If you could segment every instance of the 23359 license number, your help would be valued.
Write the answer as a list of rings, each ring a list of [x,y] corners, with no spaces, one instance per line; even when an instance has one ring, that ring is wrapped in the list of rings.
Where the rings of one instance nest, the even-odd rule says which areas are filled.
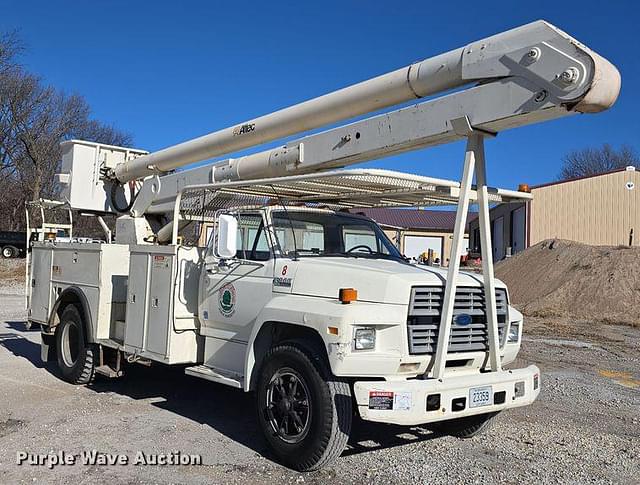
[[[485,387],[471,388],[469,391],[469,407],[471,408],[485,406],[492,404],[493,398],[492,386],[483,386]]]

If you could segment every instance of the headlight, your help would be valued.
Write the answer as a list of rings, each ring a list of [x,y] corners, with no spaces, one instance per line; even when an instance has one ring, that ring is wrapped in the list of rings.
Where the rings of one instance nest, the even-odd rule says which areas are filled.
[[[375,347],[376,332],[374,328],[356,328],[354,334],[354,346],[355,350],[367,350],[374,349]]]
[[[519,335],[520,323],[518,322],[511,322],[509,329],[508,337],[507,342],[510,343],[517,343],[519,340]]]

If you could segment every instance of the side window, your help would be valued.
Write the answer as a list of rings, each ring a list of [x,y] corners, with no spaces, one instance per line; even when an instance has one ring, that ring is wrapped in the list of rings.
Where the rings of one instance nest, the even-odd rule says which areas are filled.
[[[276,214],[273,219],[274,230],[276,235],[281,252],[285,255],[293,254],[295,251],[316,254],[322,254],[325,250],[325,229],[322,224],[309,221],[292,219],[284,215]]]
[[[259,261],[266,261],[270,259],[271,253],[261,214],[240,214],[238,222],[238,249],[236,257],[240,259]]]

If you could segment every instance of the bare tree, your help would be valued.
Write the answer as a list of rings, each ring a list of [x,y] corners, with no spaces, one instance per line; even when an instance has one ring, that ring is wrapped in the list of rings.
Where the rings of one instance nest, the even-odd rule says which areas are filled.
[[[10,177],[4,177],[0,176],[0,192],[1,196],[0,205],[0,230],[18,230],[24,227],[24,219],[25,215],[24,210],[24,196],[20,186],[14,178]]]
[[[17,59],[23,47],[15,31],[6,33],[0,33],[0,177],[8,175],[11,171],[11,156],[16,144],[16,140],[11,137],[11,120],[7,102],[10,89],[8,85],[15,75],[20,69]]]
[[[11,162],[17,141],[11,137],[10,127],[11,123],[8,105],[5,101],[7,93],[7,79],[19,68],[17,58],[23,47],[18,35],[14,32],[0,33],[0,194],[2,194],[0,205],[0,228],[8,230],[16,230],[23,226],[23,208],[24,199]]]
[[[12,32],[0,33],[0,74],[17,66],[17,59],[20,53],[24,50],[24,46],[16,31],[10,31]]]
[[[60,142],[72,138],[79,138],[91,141],[116,145],[130,145],[132,141],[130,135],[92,118],[90,107],[84,98],[78,95],[69,95],[42,82],[40,78],[27,72],[17,63],[16,58],[22,48],[15,34],[0,34],[0,193],[12,196],[0,198],[0,227],[14,227],[23,225],[24,201],[56,197],[57,187],[53,180],[61,159]]]
[[[82,99],[76,96],[67,97],[53,88],[42,85],[38,78],[27,74],[21,73],[12,78],[9,84],[10,90],[6,99],[10,117],[10,138],[15,144],[11,157],[11,165],[27,196],[32,200],[36,200],[43,196],[52,196],[53,178],[60,156],[58,145],[69,134],[79,127],[88,118],[88,107]]]
[[[73,133],[73,137],[89,141],[118,146],[132,146],[133,140],[131,135],[118,129],[111,125],[108,125],[92,119],[88,119]]]
[[[564,157],[559,179],[564,180],[580,177],[596,175],[602,173],[629,166],[634,166],[640,169],[640,160],[634,150],[630,146],[624,145],[618,150],[612,147],[608,144],[604,144],[601,148],[588,148],[571,152]]]

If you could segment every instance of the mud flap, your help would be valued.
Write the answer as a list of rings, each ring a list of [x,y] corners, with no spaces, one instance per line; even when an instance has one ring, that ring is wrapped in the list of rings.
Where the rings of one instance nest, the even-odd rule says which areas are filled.
[[[47,334],[41,332],[41,360],[46,363],[52,361],[56,359],[55,336]]]

